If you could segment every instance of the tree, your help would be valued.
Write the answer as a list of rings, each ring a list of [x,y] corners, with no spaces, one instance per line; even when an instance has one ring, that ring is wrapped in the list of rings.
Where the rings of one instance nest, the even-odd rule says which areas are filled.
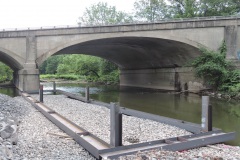
[[[0,83],[3,82],[7,81],[11,81],[13,77],[13,70],[9,67],[8,66],[1,62],[0,63]]]
[[[109,61],[104,59],[100,59],[100,73],[101,75],[105,75],[109,74],[114,71],[119,69],[118,68],[116,65]]]
[[[39,68],[41,74],[56,74],[57,72],[57,68],[59,63],[61,63],[61,61],[64,56],[65,55],[59,55],[57,56],[52,56],[50,57],[45,61],[43,63]]]
[[[136,11],[135,14],[135,16],[138,20],[143,21],[153,22],[158,21],[163,19],[171,17],[170,16],[168,11],[168,7],[169,8],[165,2],[165,0],[138,0],[134,3],[134,7]]]
[[[236,14],[240,12],[240,4],[239,0],[168,0],[171,5],[171,10],[170,10],[172,17],[179,18],[185,18],[198,17],[217,16],[225,16],[232,15]]]
[[[171,4],[170,10],[171,14],[174,18],[188,18],[197,17],[198,15],[198,8],[199,2],[194,0],[169,0],[169,1]]]
[[[203,17],[210,16],[224,16],[233,15],[239,13],[240,9],[240,1],[238,0],[200,0],[199,5],[199,16]]]
[[[106,25],[122,23],[128,23],[133,21],[132,16],[131,16],[126,13],[121,11],[117,11],[115,6],[108,6],[108,4],[106,3],[100,2],[98,3],[93,5],[86,9],[82,17],[79,18],[79,22],[78,22],[80,26],[83,25]]]
[[[75,54],[66,56],[62,59],[62,63],[58,65],[57,72],[59,74],[75,74],[87,76],[94,77],[99,77],[100,63],[100,58],[94,57],[95,56],[81,55],[73,55]]]

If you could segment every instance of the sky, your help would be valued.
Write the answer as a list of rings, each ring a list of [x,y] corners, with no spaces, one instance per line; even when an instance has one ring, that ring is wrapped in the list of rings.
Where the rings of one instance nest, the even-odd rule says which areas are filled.
[[[23,28],[48,27],[52,26],[77,25],[78,18],[82,15],[86,8],[90,6],[99,2],[99,0],[1,0],[0,17],[0,29],[11,29],[16,28],[20,29]],[[110,6],[116,6],[118,11],[124,11],[130,13],[133,11],[133,4],[136,0],[100,0],[103,2],[107,2]]]

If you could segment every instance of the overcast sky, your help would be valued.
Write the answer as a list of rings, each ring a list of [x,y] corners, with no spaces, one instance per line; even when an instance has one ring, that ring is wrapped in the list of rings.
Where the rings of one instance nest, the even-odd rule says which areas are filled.
[[[51,26],[72,25],[77,25],[78,18],[82,15],[86,8],[93,4],[100,2],[99,0],[1,0],[0,17],[0,29],[16,28],[37,27]],[[130,13],[133,9],[133,4],[136,0],[101,0],[101,2],[106,2],[112,6],[116,6],[117,10],[125,11]]]

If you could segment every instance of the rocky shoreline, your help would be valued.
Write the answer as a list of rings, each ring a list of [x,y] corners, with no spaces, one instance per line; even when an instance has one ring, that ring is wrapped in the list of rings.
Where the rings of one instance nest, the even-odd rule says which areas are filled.
[[[11,138],[0,140],[0,159],[49,159],[95,159],[77,143],[67,136],[59,129],[28,103],[21,97],[17,97],[13,98],[0,94],[0,116],[7,118],[17,126],[18,139],[14,144]],[[66,97],[61,95],[44,95],[44,103],[61,114],[82,127],[96,135],[100,138],[109,143],[110,136],[109,127],[109,111],[107,108],[95,105],[83,103]],[[132,143],[143,142],[171,137],[192,134],[179,128],[151,121],[127,116],[123,116],[123,144],[127,145]],[[212,159],[216,158],[223,159],[240,159],[240,147],[229,146],[222,144],[217,144],[219,145],[208,146],[182,152],[172,152],[157,150],[146,152],[142,152],[135,155],[120,157],[120,159],[148,159],[152,160],[161,159]],[[7,147],[12,156],[8,157],[5,151]],[[10,118],[14,116],[14,120]]]
[[[219,99],[224,99],[230,101],[228,100],[240,101],[240,93],[236,95],[232,96],[231,95],[226,93],[216,92],[205,91],[200,94],[205,95],[213,97]]]

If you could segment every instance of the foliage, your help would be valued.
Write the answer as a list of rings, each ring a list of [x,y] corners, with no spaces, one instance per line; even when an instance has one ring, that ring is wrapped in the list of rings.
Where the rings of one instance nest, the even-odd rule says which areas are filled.
[[[209,16],[224,16],[233,15],[239,13],[240,9],[240,5],[239,0],[200,0],[198,5],[199,7],[198,16],[204,17]]]
[[[153,22],[161,20],[165,18],[169,18],[168,11],[168,7],[165,1],[166,0],[137,0],[134,4],[135,12],[135,16],[138,20],[142,21],[140,20],[146,21]]]
[[[192,0],[169,0],[170,4],[171,2],[170,10],[172,17],[177,18],[190,18],[198,16],[197,14],[198,12],[198,1]]]
[[[9,67],[3,63],[1,61],[0,63],[0,83],[6,82],[7,81],[11,81],[13,77],[13,70]]]
[[[61,74],[43,74],[45,75],[40,75],[40,79],[57,79],[72,80],[84,80],[84,77],[76,75],[70,74],[65,74],[67,75],[63,74],[59,75]]]
[[[118,69],[118,67],[116,65],[109,61],[104,59],[100,59],[100,74],[102,75],[106,75],[111,73],[111,72],[119,70]]]
[[[212,86],[216,89],[222,84],[226,77],[228,73],[228,68],[230,67],[229,63],[225,60],[225,57],[217,52],[207,50],[202,48],[201,51],[202,51],[202,55],[194,60],[192,63],[192,65],[195,69],[196,76],[205,80],[205,82]]]
[[[46,61],[39,67],[40,73],[44,74],[48,73],[46,74],[56,74],[57,72],[57,68],[59,63],[60,64],[64,56],[60,56],[62,55],[58,56],[53,56],[48,58],[47,61]]]
[[[192,62],[192,66],[194,67],[195,71],[195,75],[200,78],[204,79],[205,83],[206,83],[212,86],[215,90],[227,92],[234,96],[235,95],[237,95],[240,91],[240,71],[234,68],[225,58],[226,55],[225,42],[223,42],[221,47],[220,47],[218,52],[208,50],[203,48],[201,49],[202,53],[202,55],[197,58]]]
[[[108,6],[108,4],[103,2],[99,2],[99,3],[93,5],[86,9],[82,17],[79,18],[79,25],[81,26],[82,24],[87,25],[107,25],[121,23],[126,23],[131,22],[133,21],[132,16],[131,16],[126,13],[121,11],[117,11],[115,6]]]
[[[191,0],[168,0],[171,4],[170,9],[171,7],[171,15],[176,18],[185,18],[198,17],[217,16],[224,16],[233,15],[239,13],[240,9],[240,4],[238,0]]]
[[[238,70],[230,70],[225,78],[224,83],[223,83],[221,87],[220,85],[220,90],[223,91],[230,93],[232,94],[230,95],[236,95],[240,93],[240,71]]]
[[[71,54],[73,55],[67,55],[59,57],[57,56],[52,57],[50,62],[46,62],[48,64],[53,61],[54,62],[58,60],[54,60],[52,59],[56,58],[61,61],[57,62],[57,67],[56,74],[52,76],[52,72],[49,73],[47,69],[47,65],[45,65],[41,66],[42,70],[46,70],[45,74],[51,74],[49,75],[45,75],[41,76],[41,78],[48,79],[54,78],[55,79],[60,79],[75,80],[82,79],[86,80],[90,82],[112,82],[117,83],[119,80],[119,76],[118,67],[110,62],[106,60],[97,57],[85,55]],[[76,78],[79,77],[81,78]]]

